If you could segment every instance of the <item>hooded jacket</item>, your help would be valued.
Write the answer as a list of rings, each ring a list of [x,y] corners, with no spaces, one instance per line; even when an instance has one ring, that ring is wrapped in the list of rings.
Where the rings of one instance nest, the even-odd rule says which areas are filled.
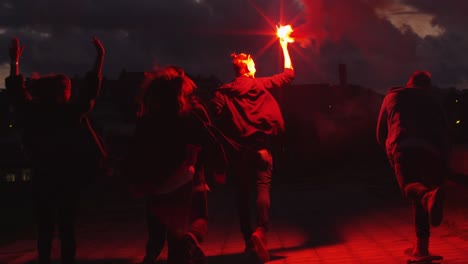
[[[380,112],[377,125],[377,141],[386,151],[389,158],[397,151],[401,151],[406,148],[423,148],[442,158],[447,159],[450,150],[449,129],[445,113],[441,106],[432,93],[431,88],[411,87],[394,87],[389,89],[383,101]]]
[[[10,102],[15,109],[15,117],[18,121],[21,129],[22,142],[32,163],[33,170],[43,172],[40,176],[49,178],[35,178],[36,182],[40,181],[45,183],[59,181],[70,181],[67,185],[74,185],[72,181],[66,177],[62,177],[62,173],[72,174],[82,183],[88,182],[100,169],[101,163],[107,156],[107,152],[88,119],[87,114],[93,109],[94,101],[98,96],[101,85],[101,76],[92,71],[87,73],[84,86],[80,90],[80,94],[77,99],[64,104],[49,104],[38,101],[29,93],[22,75],[8,77],[5,82]]]
[[[281,87],[292,82],[294,78],[294,70],[285,68],[282,73],[274,75],[270,77],[256,78],[241,76],[236,78],[233,82],[223,85],[216,90],[210,106],[211,110],[214,114],[217,126],[229,137],[238,142],[258,134],[265,135],[278,135],[284,131],[284,121],[278,103],[268,89]]]

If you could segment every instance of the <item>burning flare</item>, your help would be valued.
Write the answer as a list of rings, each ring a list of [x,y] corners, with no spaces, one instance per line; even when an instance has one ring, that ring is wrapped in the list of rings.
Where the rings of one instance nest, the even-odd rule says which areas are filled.
[[[280,39],[284,40],[289,43],[290,43],[294,42],[294,38],[290,37],[290,35],[293,31],[291,25],[287,25],[285,26],[277,26],[277,35]]]

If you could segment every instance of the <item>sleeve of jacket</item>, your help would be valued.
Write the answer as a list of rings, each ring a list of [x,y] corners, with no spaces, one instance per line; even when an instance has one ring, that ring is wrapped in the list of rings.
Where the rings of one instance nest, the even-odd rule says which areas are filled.
[[[258,81],[261,82],[266,89],[278,88],[288,84],[292,82],[293,81],[295,77],[295,73],[293,69],[285,68],[283,72],[272,76],[271,77],[267,77],[257,78]]]
[[[93,71],[91,71],[86,74],[84,85],[81,88],[79,92],[78,105],[79,103],[79,109],[78,111],[82,113],[86,113],[92,110],[94,106],[95,101],[98,96],[100,92],[102,81],[102,76],[97,73]]]
[[[198,104],[194,109],[194,111],[197,117],[201,122],[202,126],[202,136],[201,140],[203,145],[200,155],[201,160],[204,161],[206,166],[210,168],[215,172],[222,175],[225,171],[227,166],[227,160],[224,148],[220,140],[214,132],[214,128],[209,115],[206,109],[202,105]]]
[[[221,91],[216,91],[213,96],[209,103],[208,108],[209,112],[212,114],[215,119],[219,117],[221,114],[225,105],[224,96]]]
[[[379,116],[377,122],[376,135],[377,143],[384,149],[386,149],[386,142],[385,144],[388,134],[388,126],[387,122],[388,116],[386,98],[384,98],[380,111]]]

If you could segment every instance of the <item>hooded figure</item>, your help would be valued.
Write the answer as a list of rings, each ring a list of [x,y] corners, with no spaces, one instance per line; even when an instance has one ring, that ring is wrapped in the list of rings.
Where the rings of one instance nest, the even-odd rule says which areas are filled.
[[[269,77],[255,78],[256,69],[255,64],[250,55],[243,53],[231,55],[236,78],[233,82],[224,85],[217,89],[211,101],[210,107],[213,114],[215,124],[224,135],[228,146],[226,149],[229,153],[230,164],[237,187],[238,199],[238,208],[241,231],[244,237],[246,253],[253,253],[263,262],[269,261],[269,253],[266,246],[266,233],[268,229],[270,204],[270,197],[271,179],[273,167],[272,150],[272,140],[284,131],[284,122],[279,105],[269,90],[273,88],[279,88],[287,85],[294,80],[294,72],[287,47],[288,40],[280,38],[280,42],[284,57],[284,69],[282,73]],[[250,187],[253,183],[256,187],[257,223],[254,231],[251,225],[249,202]]]
[[[444,194],[442,188],[443,183],[449,172],[448,163],[451,148],[449,128],[444,111],[434,95],[432,90],[430,73],[425,71],[416,71],[410,78],[406,86],[391,88],[383,100],[377,126],[377,141],[385,151],[393,169],[403,196],[413,201],[413,206],[416,240],[414,247],[409,253],[415,258],[429,257],[429,247],[430,225],[435,226],[441,225]]]

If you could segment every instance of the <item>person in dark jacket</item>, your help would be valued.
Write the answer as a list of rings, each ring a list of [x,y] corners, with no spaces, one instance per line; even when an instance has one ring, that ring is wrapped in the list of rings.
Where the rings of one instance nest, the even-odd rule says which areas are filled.
[[[430,73],[426,71],[415,71],[410,78],[406,86],[390,88],[383,101],[377,125],[377,141],[385,150],[390,163],[394,170],[402,194],[413,202],[414,219],[416,236],[416,242],[410,254],[417,258],[429,256],[429,246],[430,226],[439,226],[442,220],[443,212],[443,201],[444,197],[443,184],[449,172],[449,160],[451,147],[448,123],[443,110],[433,93]]]
[[[279,38],[284,57],[284,72],[270,77],[255,78],[256,69],[254,61],[250,55],[243,53],[231,55],[236,77],[233,82],[223,85],[216,90],[210,104],[210,109],[213,114],[215,124],[226,137],[227,141],[232,145],[229,158],[231,171],[233,172],[237,187],[238,209],[241,231],[244,237],[247,254],[253,252],[258,255],[259,259],[265,262],[269,260],[269,253],[266,246],[266,233],[268,229],[269,219],[271,178],[273,166],[272,155],[272,139],[284,132],[284,122],[279,105],[269,90],[273,88],[279,88],[292,82],[294,78],[294,72],[287,46],[289,41]],[[256,185],[257,225],[254,231],[251,225],[249,199],[250,193],[249,188],[254,181]]]
[[[146,202],[148,237],[146,252],[143,263],[155,263],[163,248],[166,240],[168,244],[168,264],[193,264],[205,263],[205,256],[199,244],[207,232],[207,206],[206,193],[208,187],[205,181],[205,168],[210,167],[213,171],[222,174],[226,163],[224,151],[211,130],[211,121],[205,109],[194,96],[195,85],[191,79],[185,75],[184,70],[175,66],[169,66],[154,72],[147,73],[141,98],[141,109],[138,116],[135,132],[128,157],[128,163],[127,174],[130,179],[133,192],[137,198],[144,198]]]
[[[76,207],[81,188],[87,180],[91,168],[96,161],[92,159],[98,156],[83,147],[81,139],[86,138],[85,133],[93,133],[84,128],[83,120],[92,108],[100,90],[102,66],[105,52],[101,43],[96,37],[92,40],[98,54],[93,67],[87,75],[87,84],[75,100],[71,98],[71,83],[69,78],[62,74],[54,74],[30,80],[26,86],[22,75],[19,74],[19,60],[24,48],[20,46],[19,40],[15,37],[11,42],[9,49],[11,61],[11,68],[10,75],[6,80],[6,87],[10,102],[14,109],[15,118],[19,123],[21,130],[22,140],[32,164],[32,173],[33,191],[38,229],[37,245],[39,264],[51,263],[51,250],[54,231],[54,215],[57,211],[59,232],[61,244],[61,259],[64,264],[75,263],[76,247],[75,230]]]

